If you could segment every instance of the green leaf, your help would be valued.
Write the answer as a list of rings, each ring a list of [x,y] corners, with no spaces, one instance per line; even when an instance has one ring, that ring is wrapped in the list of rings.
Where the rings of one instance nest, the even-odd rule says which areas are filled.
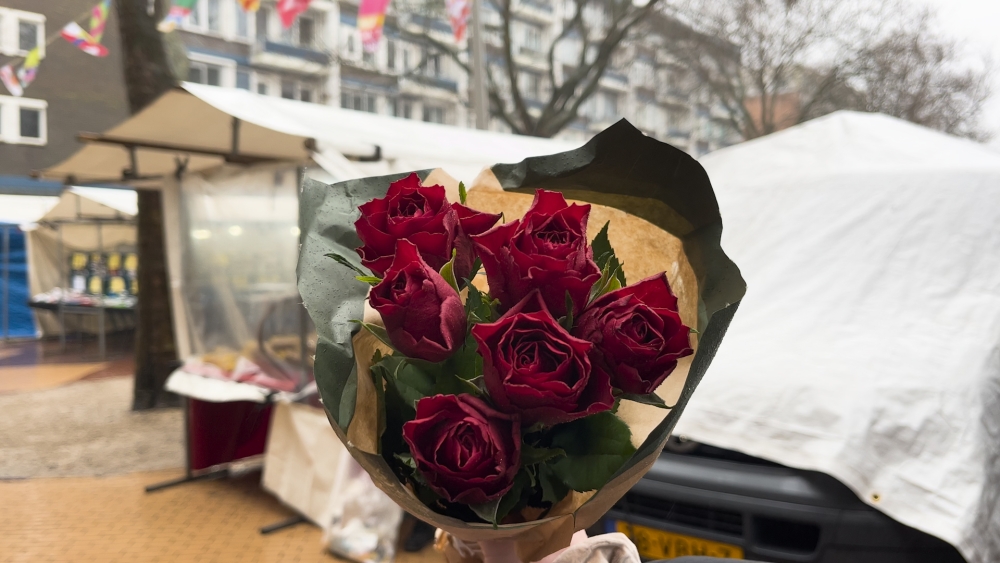
[[[608,233],[610,221],[607,221],[598,234],[593,240],[591,244],[593,255],[598,258],[595,261],[600,269],[603,270],[610,260],[614,258],[614,251],[609,241]]]
[[[483,293],[470,282],[466,279],[466,286],[468,289],[468,296],[466,302],[466,311],[471,323],[473,324],[482,322],[485,323],[493,322],[495,315],[495,310],[492,301],[488,300],[488,296]]]
[[[466,381],[470,381],[483,374],[483,359],[478,353],[478,344],[471,334],[467,335],[465,342],[448,361],[449,367],[458,377]]]
[[[523,466],[533,465],[545,462],[566,454],[563,450],[556,448],[543,448],[535,447],[522,442],[521,458],[521,462]]]
[[[689,327],[689,333],[696,334],[701,334],[700,331],[695,328],[691,327]]]
[[[554,504],[559,502],[569,493],[569,489],[549,465],[540,465],[538,473],[538,480],[541,486],[542,492],[542,501]]]
[[[622,265],[617,258],[608,238],[608,229],[611,222],[607,222],[592,242],[591,246],[595,257],[595,262],[602,272],[602,277],[595,285],[591,295],[591,300],[595,299],[601,295],[627,285]],[[611,283],[611,279],[617,279],[616,285]]]
[[[373,286],[378,285],[383,279],[376,276],[363,276],[359,275],[354,278],[360,281],[369,284]]]
[[[469,505],[470,509],[485,521],[492,524],[496,528],[499,522],[513,510],[524,502],[523,498],[525,490],[530,484],[530,476],[522,469],[515,477],[512,487],[504,496],[486,503],[475,505]]]
[[[620,396],[621,400],[626,400],[638,403],[654,406],[665,409],[669,409],[673,407],[667,405],[659,396],[654,393],[643,395],[626,393]]]
[[[412,454],[408,453],[395,453],[395,458],[401,462],[405,466],[415,470],[416,468],[416,463],[412,456]]]
[[[565,296],[565,304],[567,315],[559,319],[560,325],[568,332],[572,331],[574,320],[573,309],[574,311],[574,303],[569,291],[567,289]]]
[[[465,205],[467,201],[467,191],[464,182],[460,182],[458,188],[459,192],[460,204]]]
[[[442,267],[439,273],[455,290],[457,292],[459,292],[458,284],[454,272],[454,264],[458,251],[453,249],[452,256],[450,260]]]
[[[603,486],[618,469],[632,456],[635,450],[631,442],[631,433],[627,425],[615,415],[608,412],[604,412],[553,427],[550,446],[564,450],[567,456],[557,459],[549,465],[557,477],[569,488],[581,492],[598,489]]]
[[[370,272],[365,272],[359,267],[355,265],[351,262],[345,257],[339,254],[335,253],[328,253],[323,256],[331,258],[354,271],[361,276],[365,276],[370,275]]]
[[[353,319],[349,322],[353,322],[359,324],[377,338],[381,342],[395,351],[395,349],[384,327],[359,320]]]

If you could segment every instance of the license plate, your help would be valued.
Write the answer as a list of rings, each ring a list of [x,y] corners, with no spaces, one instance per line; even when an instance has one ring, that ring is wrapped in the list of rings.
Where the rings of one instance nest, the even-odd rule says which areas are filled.
[[[717,542],[638,525],[618,520],[615,525],[616,530],[628,536],[636,546],[641,557],[645,559],[670,559],[685,556],[707,556],[721,558],[743,559],[743,550],[740,546]]]

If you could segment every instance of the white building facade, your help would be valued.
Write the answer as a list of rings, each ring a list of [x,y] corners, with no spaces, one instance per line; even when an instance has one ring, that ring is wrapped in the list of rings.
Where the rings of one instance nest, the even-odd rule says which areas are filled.
[[[273,1],[265,0],[257,14],[244,14],[236,0],[202,0],[178,32],[189,53],[189,81],[245,89],[264,94],[405,118],[468,127],[475,120],[469,106],[469,77],[460,64],[419,37],[426,34],[441,44],[453,44],[451,28],[444,19],[406,14],[407,5],[398,5],[398,18],[391,7],[377,52],[364,52],[357,26],[357,0],[315,0],[290,29],[282,29]],[[622,46],[601,80],[598,92],[582,106],[578,118],[557,136],[584,140],[623,117],[646,133],[698,156],[734,142],[738,139],[725,125],[724,116],[659,46],[669,39],[653,30]],[[575,4],[572,0],[513,0],[512,40],[520,90],[530,111],[540,111],[549,91],[547,51]],[[500,14],[487,0],[484,4],[488,57],[495,62],[500,48]],[[556,53],[556,80],[580,52],[567,40]],[[491,129],[507,129],[499,119],[492,119]],[[601,13],[589,15],[599,21]]]

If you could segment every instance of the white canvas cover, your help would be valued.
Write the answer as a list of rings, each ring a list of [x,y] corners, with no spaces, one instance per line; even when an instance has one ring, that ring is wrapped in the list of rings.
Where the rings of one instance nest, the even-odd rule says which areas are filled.
[[[702,160],[716,189],[724,221],[723,248],[740,265],[749,290],[710,369],[674,433],[792,466],[826,472],[850,486],[861,498],[897,520],[953,543],[971,563],[1000,562],[1000,155],[983,146],[881,115],[839,112],[775,134],[713,153]]]

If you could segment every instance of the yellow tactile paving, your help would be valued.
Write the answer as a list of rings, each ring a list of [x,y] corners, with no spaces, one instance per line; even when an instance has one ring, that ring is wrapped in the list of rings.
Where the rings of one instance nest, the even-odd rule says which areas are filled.
[[[148,494],[142,492],[145,485],[176,477],[177,471],[134,474],[103,478],[67,478],[0,481],[0,562],[154,563],[158,562],[251,563],[317,562],[337,563],[337,559],[324,553],[321,544],[321,530],[311,525],[303,524],[265,536],[258,534],[259,527],[288,518],[292,514],[259,487],[259,474],[233,479],[192,483]],[[396,561],[400,563],[443,563],[443,559],[430,549],[418,554],[400,553]]]
[[[55,387],[79,380],[92,373],[102,369],[107,366],[106,362],[96,363],[40,364],[34,365],[0,367],[0,393],[31,391]]]

